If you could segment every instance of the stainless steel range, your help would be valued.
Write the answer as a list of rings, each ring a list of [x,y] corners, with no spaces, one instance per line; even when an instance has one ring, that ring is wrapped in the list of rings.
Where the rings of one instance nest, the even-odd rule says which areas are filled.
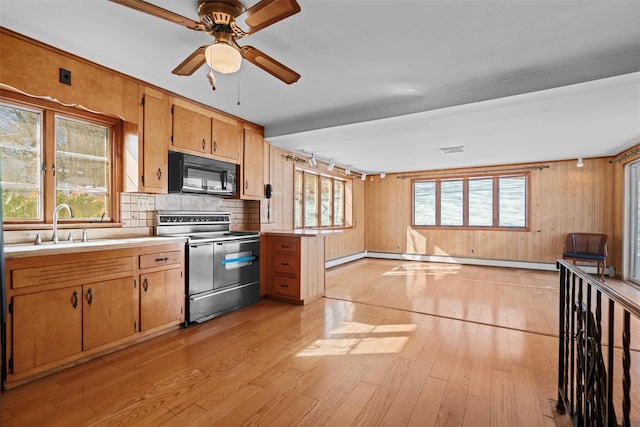
[[[187,278],[186,282],[187,306],[187,322],[202,322],[229,312],[258,302],[260,294],[260,251],[259,232],[230,232],[231,214],[215,212],[157,211],[156,236],[179,236],[189,238],[186,246],[187,258]]]

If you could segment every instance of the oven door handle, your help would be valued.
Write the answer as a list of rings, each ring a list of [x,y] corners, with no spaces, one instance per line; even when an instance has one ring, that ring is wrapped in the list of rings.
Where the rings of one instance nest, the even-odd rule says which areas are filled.
[[[221,260],[221,264],[224,265],[229,264],[238,263],[257,260],[257,256],[244,256],[246,257],[242,257],[226,259]]]

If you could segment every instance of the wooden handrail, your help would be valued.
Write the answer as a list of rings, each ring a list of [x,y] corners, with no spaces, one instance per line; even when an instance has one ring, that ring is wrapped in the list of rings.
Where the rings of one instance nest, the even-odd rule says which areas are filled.
[[[631,335],[630,324],[631,314],[640,320],[640,304],[626,296],[617,289],[594,278],[572,264],[559,259],[556,264],[559,271],[559,331],[558,354],[558,399],[556,409],[570,417],[574,425],[591,425],[618,426],[618,419],[614,405],[614,364],[615,304],[622,310],[622,373],[622,391],[621,396],[622,410],[619,414],[623,426],[630,426],[630,409],[632,398],[630,367],[631,363],[630,340]],[[602,343],[603,329],[602,319],[603,309],[602,296],[608,299],[607,334],[606,342]]]
[[[640,319],[640,304],[617,291],[617,290],[606,283],[595,279],[593,277],[571,263],[561,259],[556,261],[557,269],[560,269],[559,265],[562,265],[585,282],[601,291],[605,295],[614,301],[634,316]]]

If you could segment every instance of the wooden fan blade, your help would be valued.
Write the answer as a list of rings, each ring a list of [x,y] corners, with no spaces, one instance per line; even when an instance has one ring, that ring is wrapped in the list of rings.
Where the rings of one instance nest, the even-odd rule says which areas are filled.
[[[252,34],[283,19],[300,12],[301,9],[296,0],[262,0],[250,8],[245,11],[245,22],[250,28],[247,33]]]
[[[240,50],[242,57],[277,78],[281,80],[287,84],[291,84],[295,82],[300,78],[300,74],[292,70],[281,63],[270,57],[259,50],[249,46],[243,46]]]
[[[205,29],[202,24],[150,3],[140,0],[109,0],[113,2],[153,16],[167,20],[171,22],[176,23],[190,29],[201,31]]]
[[[191,75],[205,63],[205,50],[209,46],[205,45],[198,48],[190,55],[179,65],[172,71],[173,74],[186,76],[187,75]]]

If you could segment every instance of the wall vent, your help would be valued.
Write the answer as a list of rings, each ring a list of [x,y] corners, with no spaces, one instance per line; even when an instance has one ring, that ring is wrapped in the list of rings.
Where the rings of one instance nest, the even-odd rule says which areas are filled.
[[[444,147],[438,148],[441,153],[446,154],[451,154],[460,153],[465,151],[465,147],[463,146],[454,146],[450,147]]]

